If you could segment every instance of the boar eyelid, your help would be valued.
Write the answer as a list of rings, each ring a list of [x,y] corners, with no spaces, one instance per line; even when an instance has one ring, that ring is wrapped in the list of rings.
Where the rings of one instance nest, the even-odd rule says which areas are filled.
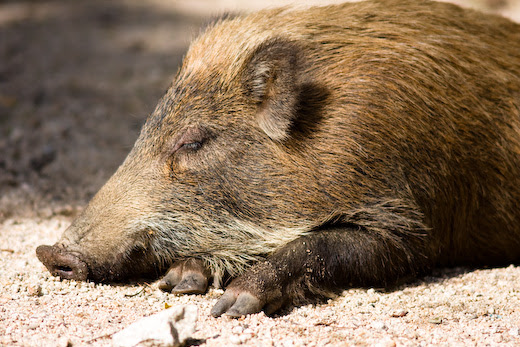
[[[181,148],[184,148],[190,150],[197,150],[201,148],[203,144],[203,142],[201,141],[196,141],[198,142],[194,142],[186,143],[182,144]]]
[[[184,134],[180,136],[175,145],[173,151],[175,153],[182,149],[193,151],[199,150],[203,145],[206,141],[207,134],[203,129],[199,128],[189,128]]]

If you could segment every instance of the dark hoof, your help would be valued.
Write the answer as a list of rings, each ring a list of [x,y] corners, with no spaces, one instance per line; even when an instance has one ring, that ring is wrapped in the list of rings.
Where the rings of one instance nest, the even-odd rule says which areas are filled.
[[[180,261],[175,263],[159,283],[159,289],[176,294],[201,294],[207,291],[210,276],[209,273],[203,265],[201,261],[196,259],[187,259],[189,260]]]
[[[263,307],[263,303],[255,296],[247,292],[236,292],[227,290],[214,306],[211,311],[211,316],[218,317],[224,314],[231,317],[236,318],[250,314],[256,313],[261,311]]]

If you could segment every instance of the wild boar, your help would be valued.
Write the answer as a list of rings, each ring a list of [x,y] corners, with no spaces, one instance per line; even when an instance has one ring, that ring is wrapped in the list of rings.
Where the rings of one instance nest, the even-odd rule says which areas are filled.
[[[232,279],[211,314],[237,316],[260,311],[272,312],[284,305],[315,301],[350,286],[386,286],[421,275],[436,266],[506,264],[520,260],[520,25],[504,19],[442,3],[413,0],[384,0],[302,9],[274,9],[218,21],[193,42],[170,88],[144,126],[129,156],[54,246],[39,246],[36,255],[54,275],[70,279],[110,282],[140,275],[159,276],[173,265],[160,287],[178,293],[204,292],[211,280],[219,287],[227,277]]]

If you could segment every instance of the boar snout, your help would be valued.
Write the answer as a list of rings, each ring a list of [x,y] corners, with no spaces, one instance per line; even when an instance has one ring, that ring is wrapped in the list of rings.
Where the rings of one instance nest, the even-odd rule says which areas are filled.
[[[55,246],[42,245],[36,248],[36,253],[38,258],[54,276],[58,276],[63,279],[72,279],[80,281],[86,281],[88,274],[88,268],[86,263],[73,254],[59,247]]]

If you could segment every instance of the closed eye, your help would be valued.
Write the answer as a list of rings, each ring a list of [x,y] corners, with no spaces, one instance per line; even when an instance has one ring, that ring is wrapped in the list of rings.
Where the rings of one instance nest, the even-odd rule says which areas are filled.
[[[192,151],[195,151],[201,148],[203,144],[203,142],[202,141],[198,142],[194,142],[186,143],[182,144],[181,148]]]
[[[173,147],[172,153],[175,153],[179,151],[190,152],[194,152],[200,150],[208,139],[210,134],[207,130],[199,126],[195,126],[187,129],[178,137],[174,146]]]

